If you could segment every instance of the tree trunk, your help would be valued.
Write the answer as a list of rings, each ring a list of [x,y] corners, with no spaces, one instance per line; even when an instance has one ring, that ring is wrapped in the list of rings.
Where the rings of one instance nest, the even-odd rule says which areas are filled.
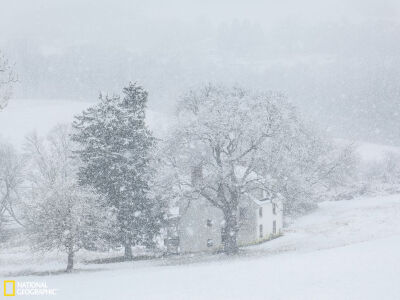
[[[229,211],[224,213],[225,221],[225,228],[223,237],[224,251],[226,254],[231,255],[237,254],[239,249],[238,248],[237,241],[238,225],[236,212],[234,209],[233,211]]]
[[[125,260],[132,260],[133,258],[132,250],[131,245],[130,243],[126,243],[124,246],[125,250],[124,256]]]
[[[73,251],[69,251],[68,256],[68,260],[66,272],[70,273],[73,269],[74,261],[74,253]]]

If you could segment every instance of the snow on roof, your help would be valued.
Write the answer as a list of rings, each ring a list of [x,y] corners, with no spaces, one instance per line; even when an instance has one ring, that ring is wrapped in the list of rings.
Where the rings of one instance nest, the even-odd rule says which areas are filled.
[[[179,211],[180,213],[179,207],[170,207],[169,210],[169,214],[172,216],[179,216]]]
[[[241,179],[244,176],[247,169],[246,167],[241,166],[237,166],[236,165],[235,170],[236,175],[240,177]],[[255,179],[259,179],[263,178],[256,173],[257,172],[252,171],[248,174],[247,179],[251,180]]]
[[[267,203],[271,203],[272,201],[272,199],[265,198],[263,199],[258,199],[255,197],[249,194],[248,197],[251,200],[256,204],[259,206],[262,206],[266,204]]]

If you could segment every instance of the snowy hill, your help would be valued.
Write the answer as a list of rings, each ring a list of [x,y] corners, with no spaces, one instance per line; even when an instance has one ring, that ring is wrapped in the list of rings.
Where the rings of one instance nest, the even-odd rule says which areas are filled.
[[[368,162],[373,161],[377,161],[382,160],[385,156],[386,154],[391,153],[396,154],[400,154],[400,148],[398,147],[383,145],[371,143],[367,143],[363,142],[365,143],[358,143],[357,146],[357,152],[363,160]]]
[[[58,123],[71,123],[74,116],[95,103],[95,102],[67,100],[41,100],[13,99],[5,110],[0,113],[0,138],[5,139],[19,147],[23,144],[25,136],[32,131],[37,131],[38,134],[45,135]],[[381,159],[387,152],[391,152],[400,153],[400,149],[396,147],[363,142],[360,141],[356,143],[356,151],[364,161],[373,161]],[[149,126],[157,136],[163,136],[174,118],[153,110],[149,110],[147,114],[147,121]],[[349,144],[352,141],[337,139],[339,143]]]
[[[293,221],[284,231],[284,236],[267,243],[244,248],[238,256],[230,257],[223,255],[189,255],[142,261],[103,264],[83,263],[87,261],[118,256],[119,252],[99,253],[83,251],[78,253],[76,271],[72,274],[64,274],[65,255],[56,252],[32,254],[27,245],[18,242],[18,238],[12,238],[0,251],[0,279],[36,282],[46,282],[48,287],[58,289],[56,299],[228,299],[375,299],[399,299],[400,287],[397,283],[400,272],[400,195],[393,196],[365,197],[353,200],[321,203],[318,209],[308,215]],[[90,102],[14,100],[0,115],[0,136],[19,147],[23,144],[24,136],[35,130],[41,135],[45,135],[56,123],[71,123],[73,116],[89,106]],[[399,148],[358,142],[356,150],[364,161],[380,160],[388,152],[400,153]],[[149,111],[147,120],[151,129],[159,136],[167,129],[170,119],[160,113]]]
[[[90,102],[66,100],[32,100],[12,99],[6,109],[0,113],[0,137],[10,142],[18,147],[23,144],[25,136],[35,130],[40,135],[46,135],[53,127],[59,123],[72,123],[74,115],[81,113],[85,109],[96,102]],[[161,135],[164,133],[168,124],[167,119],[163,114],[150,110],[147,114],[147,119],[149,126],[156,134]]]
[[[10,250],[0,251],[0,260],[3,265],[0,274],[3,279],[14,279],[18,281],[46,281],[49,288],[58,288],[56,299],[223,299],[360,299],[397,299],[400,292],[398,281],[400,273],[400,195],[322,203],[319,209],[307,216],[298,219],[287,228],[283,237],[264,244],[245,248],[240,256],[231,258],[224,255],[204,256],[186,256],[182,258],[169,258],[156,260],[97,265],[78,265],[76,273],[50,276],[38,276],[43,274],[14,277],[18,268],[26,270],[28,274],[37,271],[62,269],[61,259],[44,263],[45,257],[36,258],[42,262],[34,265],[34,258],[22,251],[20,255],[11,255]],[[32,265],[30,271],[25,268],[30,264]]]

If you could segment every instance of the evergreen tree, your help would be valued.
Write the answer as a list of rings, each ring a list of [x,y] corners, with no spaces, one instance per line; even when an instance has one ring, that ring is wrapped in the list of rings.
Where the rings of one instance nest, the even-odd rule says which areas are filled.
[[[148,94],[143,88],[135,83],[130,83],[128,87],[124,88],[122,97],[117,95],[104,97],[100,94],[100,103],[88,109],[76,118],[73,124],[75,131],[71,138],[81,146],[77,152],[83,164],[79,171],[80,184],[91,186],[105,198],[110,208],[114,211],[116,223],[114,236],[112,242],[125,247],[125,259],[132,259],[131,245],[149,245],[159,230],[159,226],[156,202],[149,196],[149,192],[152,175],[150,166],[151,154],[155,144],[155,140],[145,123],[145,112]]]

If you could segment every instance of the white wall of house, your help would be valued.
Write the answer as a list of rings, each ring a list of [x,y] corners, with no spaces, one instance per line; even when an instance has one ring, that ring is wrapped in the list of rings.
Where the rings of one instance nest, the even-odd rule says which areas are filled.
[[[260,241],[271,238],[272,237],[278,235],[282,232],[282,224],[283,226],[282,217],[282,213],[281,206],[270,201],[264,201],[267,203],[260,204],[260,206],[255,208],[256,217],[257,221],[257,226],[255,240]],[[275,211],[273,208],[275,205]]]
[[[221,231],[223,227],[223,223],[224,219],[221,211],[213,206],[206,200],[199,199],[190,203],[182,202],[179,207],[179,211],[180,217],[177,231],[179,238],[179,253],[208,252],[214,252],[222,249]],[[243,215],[239,214],[239,222],[240,228],[238,234],[238,244],[241,246],[247,245],[263,241],[281,233],[283,224],[282,217],[282,208],[280,204],[277,205],[274,213],[273,208],[273,204],[270,200],[264,201],[258,201],[248,200],[243,203],[241,207]],[[273,227],[274,220],[276,225],[275,235]],[[260,234],[260,226],[262,226],[262,237]],[[262,212],[260,215],[260,208]]]
[[[179,247],[180,253],[186,253],[206,251],[215,252],[221,248],[221,223],[223,220],[223,215],[220,210],[212,206],[205,200],[197,200],[190,203],[190,205],[182,204],[180,210],[182,213],[179,225]]]

